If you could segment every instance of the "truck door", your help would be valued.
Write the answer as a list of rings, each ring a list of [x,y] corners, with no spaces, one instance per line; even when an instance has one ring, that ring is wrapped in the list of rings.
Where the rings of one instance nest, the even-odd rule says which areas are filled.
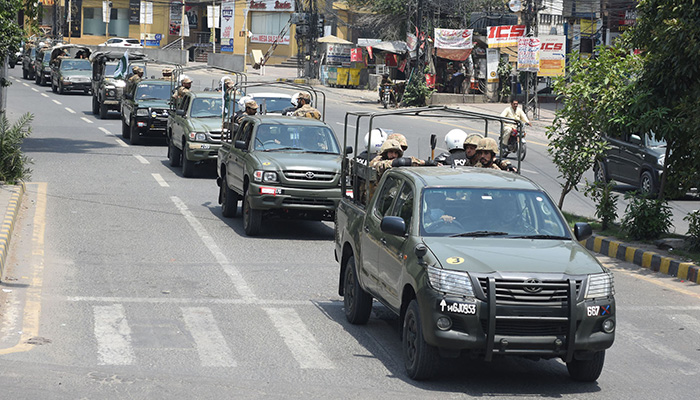
[[[228,160],[226,161],[227,169],[227,177],[235,189],[243,189],[245,173],[246,160],[249,156],[249,152],[251,148],[250,144],[254,126],[254,121],[245,121],[239,128],[234,137]],[[243,141],[246,145],[246,150],[239,149],[235,147],[235,141]]]
[[[380,226],[381,220],[390,210],[395,200],[398,196],[402,181],[398,178],[393,176],[388,176],[381,187],[380,192],[368,210],[363,227],[363,234],[361,235],[362,263],[359,273],[366,289],[376,294],[384,292],[380,287],[382,281],[386,281],[386,278],[381,279],[380,276],[384,267],[381,263],[379,255],[386,242],[385,236],[388,236],[381,231]]]

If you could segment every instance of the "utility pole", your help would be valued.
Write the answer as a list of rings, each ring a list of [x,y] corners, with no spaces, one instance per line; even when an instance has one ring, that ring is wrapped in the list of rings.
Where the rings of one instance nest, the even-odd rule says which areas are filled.
[[[539,108],[537,94],[537,72],[526,72],[527,79],[526,84],[526,98],[524,110],[532,110],[533,119],[538,120],[539,118]],[[538,13],[542,8],[542,0],[528,0],[525,6],[524,15],[526,27],[526,37],[538,37],[538,30],[537,21]]]

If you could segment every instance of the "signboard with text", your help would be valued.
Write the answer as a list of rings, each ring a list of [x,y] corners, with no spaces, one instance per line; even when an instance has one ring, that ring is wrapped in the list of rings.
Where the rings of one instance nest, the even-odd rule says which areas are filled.
[[[496,26],[488,27],[487,43],[489,48],[494,48],[516,46],[518,45],[518,39],[526,34],[526,25],[505,25],[503,26]]]
[[[225,2],[221,4],[221,16],[220,27],[221,25],[220,34],[221,52],[233,52],[233,39],[235,35],[234,17],[235,7],[235,2]]]
[[[295,12],[295,4],[294,0],[247,0],[249,10],[252,11],[279,12]]]
[[[435,48],[450,49],[469,49],[473,47],[473,41],[472,37],[473,31],[472,29],[443,29],[435,28],[434,30],[435,34]]]
[[[267,43],[272,44],[277,37],[277,35],[255,34],[250,35],[250,43]],[[278,44],[289,45],[290,41],[290,35],[285,35],[278,40]]]
[[[540,51],[540,59],[539,76],[562,76],[565,74],[566,54],[566,37],[562,35],[553,35],[549,36],[544,36],[540,37],[541,42]]]
[[[538,72],[539,68],[539,61],[540,39],[538,38],[529,37],[525,38],[524,37],[519,39],[518,48],[518,55],[517,70],[527,72]]]

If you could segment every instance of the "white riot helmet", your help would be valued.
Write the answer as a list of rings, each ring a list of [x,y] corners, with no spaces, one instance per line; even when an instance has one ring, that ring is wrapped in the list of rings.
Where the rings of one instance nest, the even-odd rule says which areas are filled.
[[[467,133],[460,129],[451,129],[445,136],[445,143],[448,150],[458,149],[462,149],[465,141],[468,135]]]
[[[245,103],[251,100],[254,100],[253,97],[249,96],[244,96],[240,98],[238,102],[239,109],[243,110],[245,107]]]
[[[376,128],[371,130],[371,136],[372,142],[369,148],[369,153],[378,153],[382,145],[386,140],[388,135],[386,131],[380,128]],[[365,148],[367,148],[369,142],[370,136],[369,132],[365,135],[364,140]]]
[[[294,94],[291,99],[291,104],[295,107],[297,107],[297,103],[299,96],[299,92],[298,92]]]

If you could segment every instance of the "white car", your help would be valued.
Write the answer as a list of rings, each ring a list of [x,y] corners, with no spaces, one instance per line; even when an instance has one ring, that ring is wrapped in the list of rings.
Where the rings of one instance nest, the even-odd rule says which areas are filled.
[[[109,40],[99,45],[101,46],[116,47],[142,48],[143,48],[139,39],[123,38],[110,38]]]
[[[286,108],[292,107],[292,95],[280,93],[249,93],[246,97],[251,97],[258,104],[260,112],[264,111],[267,114],[277,114],[281,115]]]

